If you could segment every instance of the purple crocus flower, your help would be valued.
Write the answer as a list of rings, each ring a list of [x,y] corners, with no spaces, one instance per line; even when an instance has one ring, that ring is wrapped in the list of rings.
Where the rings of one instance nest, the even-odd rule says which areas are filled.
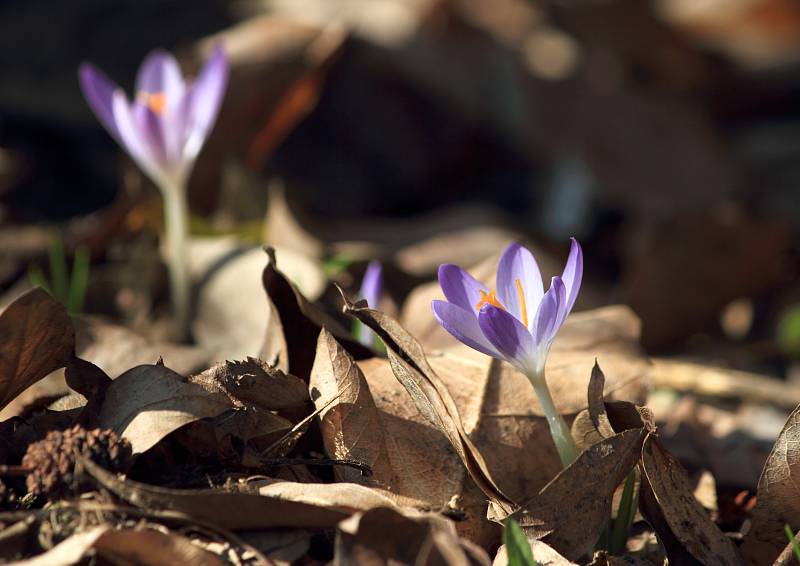
[[[88,63],[81,64],[79,71],[80,84],[88,103],[104,127],[129,154],[144,172],[161,188],[166,184],[184,187],[196,158],[216,119],[226,86],[228,74],[228,59],[218,45],[194,82],[186,83],[175,58],[165,50],[156,50],[150,53],[139,69],[134,100],[130,102],[123,91],[94,66]]]
[[[374,260],[368,264],[362,283],[359,294],[359,298],[367,301],[368,305],[372,308],[377,308],[382,294],[383,280],[382,267],[380,261]],[[364,324],[359,323],[356,328],[356,333],[358,341],[366,346],[373,346],[375,342],[375,333]]]
[[[546,358],[557,333],[574,305],[580,288],[583,270],[582,249],[573,237],[569,256],[562,274],[552,278],[550,287],[545,293],[539,268],[531,252],[517,243],[511,244],[502,255],[497,271],[496,290],[491,290],[456,265],[446,264],[439,267],[439,281],[447,301],[435,300],[432,304],[433,313],[444,329],[467,346],[491,356],[508,362],[527,376],[535,389],[563,464],[568,465],[577,457],[577,449],[568,428],[556,409],[546,383],[544,374]]]
[[[488,355],[507,361],[525,374],[538,374],[542,372],[552,342],[574,304],[580,288],[583,268],[582,250],[573,237],[570,253],[562,275],[553,277],[549,291],[544,292],[540,271],[533,255],[529,250],[516,243],[511,244],[501,257],[497,272],[496,290],[490,290],[462,269],[452,264],[442,265],[439,269],[439,281],[447,301],[432,301],[433,312],[440,324],[451,334],[465,344]]]
[[[91,64],[85,63],[79,69],[80,84],[89,105],[107,130],[160,189],[164,199],[170,283],[177,338],[188,339],[190,304],[190,284],[186,252],[188,232],[187,182],[196,158],[216,119],[226,87],[228,74],[228,60],[221,47],[217,46],[196,79],[190,83],[186,83],[175,58],[164,50],[153,51],[145,60],[139,70],[134,100],[130,102],[122,90]]]

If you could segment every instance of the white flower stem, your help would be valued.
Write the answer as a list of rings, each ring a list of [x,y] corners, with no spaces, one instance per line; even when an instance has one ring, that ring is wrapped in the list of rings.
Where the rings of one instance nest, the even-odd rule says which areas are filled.
[[[186,187],[165,182],[161,186],[164,202],[165,233],[168,253],[167,264],[169,274],[171,298],[175,328],[175,338],[179,341],[187,341],[189,337],[190,290],[190,280],[188,266],[188,206],[186,196]]]
[[[529,373],[527,375],[533,386],[546,417],[551,434],[563,466],[566,467],[572,463],[577,457],[579,453],[578,449],[573,439],[569,428],[564,420],[557,411],[545,379],[544,370],[539,373]]]

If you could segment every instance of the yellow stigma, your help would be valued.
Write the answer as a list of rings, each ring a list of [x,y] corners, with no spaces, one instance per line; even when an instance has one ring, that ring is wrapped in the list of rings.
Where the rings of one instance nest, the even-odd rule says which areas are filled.
[[[528,326],[528,317],[526,305],[525,298],[521,282],[518,277],[515,282],[518,294],[523,325]]]
[[[157,115],[161,115],[164,111],[166,106],[166,97],[163,92],[151,93],[144,91],[140,91],[137,96],[141,102]]]
[[[499,300],[496,296],[496,291],[492,291],[488,293],[481,290],[479,290],[481,296],[480,300],[476,305],[476,309],[480,310],[483,305],[488,304],[492,305],[498,308],[505,310],[505,307],[501,304]]]

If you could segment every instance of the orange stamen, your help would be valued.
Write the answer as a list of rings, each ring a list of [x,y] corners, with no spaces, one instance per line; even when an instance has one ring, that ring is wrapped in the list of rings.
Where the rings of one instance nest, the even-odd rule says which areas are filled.
[[[523,325],[528,326],[528,318],[525,298],[523,289],[519,277],[515,281],[518,294]]]
[[[160,115],[164,112],[166,105],[166,97],[163,92],[149,93],[141,90],[138,94],[139,99],[156,114]]]
[[[482,306],[486,304],[490,304],[498,308],[505,310],[505,307],[501,304],[499,300],[496,296],[496,291],[492,291],[488,293],[481,290],[479,290],[481,296],[480,300],[476,305],[476,309],[480,310]]]

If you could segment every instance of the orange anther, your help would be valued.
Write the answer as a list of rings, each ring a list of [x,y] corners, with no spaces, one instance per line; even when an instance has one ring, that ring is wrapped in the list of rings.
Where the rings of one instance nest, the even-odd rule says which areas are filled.
[[[480,310],[482,306],[486,304],[490,304],[498,308],[505,310],[505,307],[501,304],[499,300],[496,296],[496,291],[492,291],[488,293],[481,290],[479,290],[481,296],[480,300],[476,305],[476,309]]]

